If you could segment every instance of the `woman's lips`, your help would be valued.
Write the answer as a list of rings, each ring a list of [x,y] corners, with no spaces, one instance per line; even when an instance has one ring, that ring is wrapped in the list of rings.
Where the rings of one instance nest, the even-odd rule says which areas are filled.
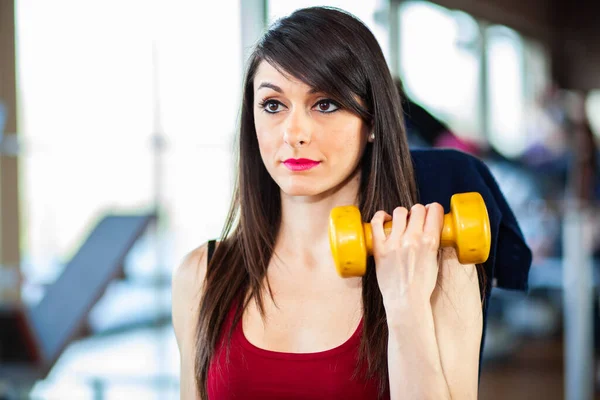
[[[308,170],[320,164],[321,162],[308,159],[287,159],[283,163],[289,170],[294,171],[303,171]]]

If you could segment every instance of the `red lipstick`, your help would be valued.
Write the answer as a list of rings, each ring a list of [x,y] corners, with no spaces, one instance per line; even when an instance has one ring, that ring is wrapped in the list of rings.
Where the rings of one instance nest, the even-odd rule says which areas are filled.
[[[300,158],[302,159],[291,159],[284,160],[283,164],[292,171],[303,171],[311,169],[316,166],[321,162],[308,159]]]

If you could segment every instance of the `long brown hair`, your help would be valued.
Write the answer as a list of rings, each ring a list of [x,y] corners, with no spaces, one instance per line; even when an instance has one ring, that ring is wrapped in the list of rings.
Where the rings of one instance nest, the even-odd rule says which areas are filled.
[[[195,371],[197,388],[202,399],[207,398],[207,373],[224,321],[235,300],[248,294],[246,301],[237,306],[233,325],[237,324],[249,301],[255,300],[260,311],[264,315],[261,288],[273,252],[281,217],[280,189],[268,173],[260,157],[253,116],[253,79],[260,61],[265,61],[316,89],[326,93],[348,110],[356,114],[372,127],[376,140],[367,146],[360,164],[361,174],[359,200],[361,215],[370,219],[378,209],[391,213],[396,206],[410,207],[418,201],[412,162],[406,138],[401,102],[385,59],[377,40],[362,22],[343,11],[328,7],[316,7],[299,10],[275,23],[257,44],[249,60],[244,85],[237,155],[237,174],[231,207],[221,236],[222,240],[208,265],[197,325]],[[380,394],[384,393],[388,385],[387,352],[388,331],[385,312],[374,269],[374,260],[369,258],[366,276],[362,278],[363,326],[356,375],[360,374],[366,379],[377,378],[380,383]]]

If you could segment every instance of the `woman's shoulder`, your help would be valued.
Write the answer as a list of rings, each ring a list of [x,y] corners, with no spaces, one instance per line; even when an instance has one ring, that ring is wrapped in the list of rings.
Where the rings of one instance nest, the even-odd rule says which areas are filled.
[[[204,243],[191,251],[184,256],[177,267],[172,272],[172,322],[178,348],[180,354],[181,376],[180,382],[182,398],[197,398],[194,370],[195,354],[195,334],[198,318],[207,265],[208,251],[208,243]]]
[[[181,346],[183,342],[189,340],[188,333],[195,331],[190,323],[196,321],[205,279],[209,249],[209,243],[207,242],[190,251],[184,256],[177,267],[173,270],[172,277],[172,320],[178,344]]]
[[[206,273],[207,261],[209,249],[209,243],[206,242],[187,253],[181,260],[178,265],[174,270],[172,276],[172,284],[176,286],[179,289],[189,289],[193,286],[196,286],[203,281]]]

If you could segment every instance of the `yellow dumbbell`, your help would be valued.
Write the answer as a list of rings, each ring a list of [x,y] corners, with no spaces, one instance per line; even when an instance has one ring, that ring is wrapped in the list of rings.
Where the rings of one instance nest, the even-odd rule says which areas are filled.
[[[451,212],[444,215],[444,220],[440,243],[440,247],[455,247],[458,259],[463,264],[476,264],[485,262],[489,256],[491,241],[490,223],[486,206],[480,194],[475,192],[470,192],[452,195],[450,204]],[[353,277],[363,276],[366,271],[367,258],[373,252],[371,223],[363,223],[359,209],[355,206],[343,206],[332,209],[330,214],[329,229],[329,237],[332,254],[338,274],[343,277]],[[384,224],[384,230],[387,236],[391,233],[393,221],[389,221]]]

